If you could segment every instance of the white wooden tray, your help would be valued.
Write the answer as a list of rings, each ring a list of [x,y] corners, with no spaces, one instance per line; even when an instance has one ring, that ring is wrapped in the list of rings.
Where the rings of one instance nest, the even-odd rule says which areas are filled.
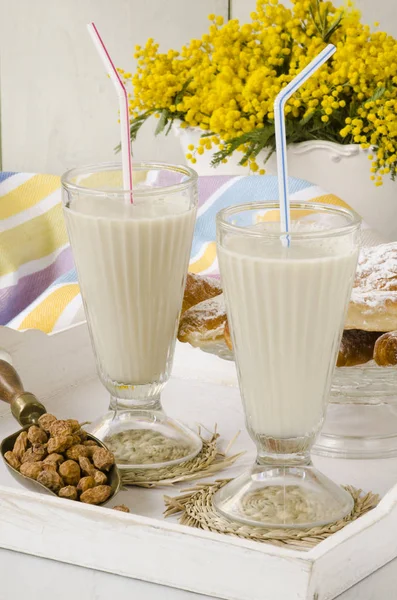
[[[397,556],[397,486],[393,487],[397,470],[397,460],[356,461],[316,458],[316,465],[340,483],[348,483],[385,494],[378,507],[308,552],[290,550],[192,529],[162,518],[164,490],[132,488],[119,494],[115,503],[126,503],[134,513],[128,514],[71,502],[25,491],[12,479],[4,465],[0,463],[0,548],[16,551],[130,578],[135,578],[231,600],[330,600]],[[107,394],[97,379],[86,326],[82,324],[51,336],[35,331],[21,333],[0,327],[0,345],[8,350],[27,388],[38,395],[50,411],[61,417],[91,420],[106,410],[108,401]],[[226,441],[232,438],[238,429],[242,432],[235,446],[236,451],[246,449],[247,453],[232,469],[225,471],[225,477],[234,476],[253,463],[254,455],[253,444],[244,429],[243,417],[233,364],[195,350],[186,345],[178,345],[173,376],[164,393],[164,405],[169,414],[183,420],[191,426],[199,422],[211,430],[217,422],[219,430]],[[19,428],[5,404],[0,406],[0,438],[4,437]],[[177,495],[180,487],[166,490]]]

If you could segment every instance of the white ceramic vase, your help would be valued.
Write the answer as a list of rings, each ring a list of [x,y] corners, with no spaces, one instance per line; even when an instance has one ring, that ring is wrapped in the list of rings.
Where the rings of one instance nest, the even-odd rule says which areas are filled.
[[[288,146],[288,175],[306,180],[341,198],[359,213],[367,224],[378,231],[386,240],[397,240],[397,183],[385,175],[383,185],[377,188],[370,178],[370,162],[368,158],[369,151],[363,149],[358,145],[342,145],[325,141],[310,141]],[[237,153],[229,159],[227,163],[215,168],[211,167],[212,152],[207,151],[202,155],[196,155],[197,162],[194,166],[199,175],[249,175],[249,168],[238,165],[241,155]],[[179,138],[184,154],[189,152],[188,147],[191,143],[197,146],[201,133],[200,129],[175,127],[174,132]],[[276,159],[274,153],[265,165],[266,173],[277,174]],[[264,159],[267,153],[263,151],[258,158],[259,163]]]

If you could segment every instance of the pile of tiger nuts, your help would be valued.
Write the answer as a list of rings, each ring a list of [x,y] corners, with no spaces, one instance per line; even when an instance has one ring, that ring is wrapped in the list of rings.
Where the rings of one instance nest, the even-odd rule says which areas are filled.
[[[100,446],[93,440],[87,439],[87,433],[81,429],[79,422],[73,419],[59,420],[53,415],[46,413],[39,418],[38,425],[33,425],[27,430],[20,433],[16,440],[12,451],[6,452],[4,456],[8,463],[23,475],[33,479],[45,486],[60,497],[90,504],[102,504],[111,496],[112,490],[108,483],[107,473],[114,464],[114,456],[111,452]]]

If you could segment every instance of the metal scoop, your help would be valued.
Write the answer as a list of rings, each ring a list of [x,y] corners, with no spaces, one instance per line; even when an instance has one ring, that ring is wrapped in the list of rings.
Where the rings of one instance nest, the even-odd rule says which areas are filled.
[[[21,424],[23,428],[3,440],[0,445],[0,451],[3,459],[12,476],[21,484],[33,491],[49,494],[57,496],[57,494],[35,480],[25,476],[15,469],[5,460],[4,456],[7,451],[12,451],[17,438],[22,431],[28,430],[31,425],[37,424],[39,417],[47,412],[46,408],[38,400],[32,393],[25,391],[20,378],[13,366],[4,360],[0,360],[0,399],[11,405],[11,411],[16,420]],[[107,474],[108,476],[108,484],[112,489],[112,494],[103,504],[109,502],[119,490],[121,486],[121,479],[119,471],[115,464],[113,465]],[[87,439],[93,440],[100,446],[107,449],[106,445],[91,434],[87,433]]]

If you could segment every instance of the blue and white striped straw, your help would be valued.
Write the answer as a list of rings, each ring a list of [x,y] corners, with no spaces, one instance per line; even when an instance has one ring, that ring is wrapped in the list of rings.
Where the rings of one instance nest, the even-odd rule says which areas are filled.
[[[285,106],[287,101],[302,84],[310,78],[312,74],[320,68],[335,52],[337,48],[332,44],[330,44],[321,52],[285,87],[280,92],[276,97],[274,104],[275,134],[278,175],[279,198],[280,206],[280,221],[281,231],[289,233],[290,229],[290,212],[288,186],[287,149],[285,122]],[[283,245],[290,246],[290,235],[282,236]]]

